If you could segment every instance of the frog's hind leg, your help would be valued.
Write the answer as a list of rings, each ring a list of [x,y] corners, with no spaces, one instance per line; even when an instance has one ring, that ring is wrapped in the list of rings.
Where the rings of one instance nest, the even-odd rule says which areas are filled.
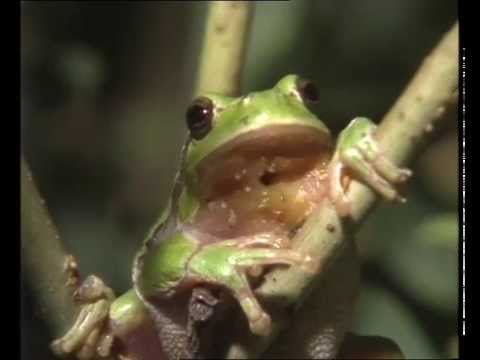
[[[257,266],[277,264],[296,265],[301,265],[308,261],[305,257],[296,251],[285,249],[259,248],[239,248],[216,244],[218,245],[207,246],[194,256],[191,260],[189,268],[193,275],[202,279],[223,285],[230,290],[239,303],[248,320],[251,331],[258,335],[268,335],[271,330],[271,321],[270,317],[262,308],[255,296],[250,286],[246,273],[250,267]]]

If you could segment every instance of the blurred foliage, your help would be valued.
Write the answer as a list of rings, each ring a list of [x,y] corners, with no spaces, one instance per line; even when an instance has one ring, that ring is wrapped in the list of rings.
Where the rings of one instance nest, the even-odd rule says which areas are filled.
[[[426,358],[439,358],[439,353],[435,348],[432,340],[420,325],[411,310],[407,307],[386,289],[382,289],[374,287],[366,286],[362,290],[361,296],[357,310],[357,324],[354,330],[363,335],[375,335],[382,334],[382,336],[395,340],[407,358],[411,359]]]
[[[77,256],[83,274],[98,273],[120,293],[129,287],[132,257],[148,227],[159,213],[169,193],[185,128],[183,115],[191,96],[206,10],[206,2],[73,2],[23,1],[22,6],[21,48],[22,76],[22,146],[67,247]],[[337,133],[353,116],[364,115],[378,120],[388,110],[427,53],[456,19],[456,1],[374,0],[262,2],[257,4],[244,78],[245,91],[270,87],[285,73],[299,73],[318,83],[321,99],[317,114]],[[407,355],[414,357],[446,357],[455,355],[458,342],[455,337],[458,300],[458,223],[457,208],[458,157],[456,114],[452,112],[433,143],[413,166],[416,176],[407,189],[408,202],[405,206],[381,205],[357,235],[364,264],[364,288],[357,311],[355,330],[361,333],[387,336],[396,341]],[[24,289],[22,301],[22,358],[52,359],[47,349],[48,334],[33,312],[28,289]]]

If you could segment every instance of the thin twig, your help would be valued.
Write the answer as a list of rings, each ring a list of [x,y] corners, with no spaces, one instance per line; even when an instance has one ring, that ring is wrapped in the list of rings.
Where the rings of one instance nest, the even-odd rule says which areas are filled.
[[[253,14],[253,6],[252,2],[246,1],[211,1],[209,7],[209,11],[201,55],[195,94],[206,92],[210,92],[223,95],[232,96],[238,95],[241,87],[241,78],[246,52]]]
[[[458,98],[458,24],[455,24],[425,60],[410,83],[380,124],[377,137],[387,156],[401,165],[406,163],[418,149],[427,134],[430,133],[436,121],[440,119],[446,107]],[[286,269],[277,269],[268,274],[265,281],[257,291],[260,297],[280,299],[278,306],[284,308],[297,303],[311,288],[312,283],[322,275],[345,245],[345,225],[329,202],[325,202],[310,217],[295,240],[294,247],[302,252],[311,256],[318,265],[317,276],[308,275],[300,269],[293,267]],[[261,338],[248,334],[243,334],[229,349],[227,358],[257,358],[271,343],[280,330],[280,323],[285,323],[284,319],[276,317],[274,325],[274,332],[268,337]],[[370,189],[357,182],[351,182],[348,195],[352,205],[352,225],[358,226],[375,204],[376,196]]]

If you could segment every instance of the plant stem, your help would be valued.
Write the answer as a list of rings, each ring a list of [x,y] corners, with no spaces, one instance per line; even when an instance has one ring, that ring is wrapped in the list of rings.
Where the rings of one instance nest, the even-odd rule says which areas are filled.
[[[72,293],[72,287],[65,285],[73,279],[65,267],[70,258],[66,253],[55,226],[52,221],[45,206],[45,201],[40,197],[28,166],[22,155],[21,160],[21,242],[23,278],[29,283],[35,294],[35,299],[38,305],[38,312],[44,321],[49,324],[54,333],[58,335],[62,334],[77,314],[77,308],[73,302]]]
[[[377,134],[378,140],[387,155],[399,164],[405,164],[412,156],[431,131],[435,122],[440,119],[446,107],[458,98],[458,24],[455,24],[425,60],[407,87],[380,124]],[[281,299],[277,305],[284,309],[291,305],[298,305],[302,298],[327,269],[345,245],[346,231],[345,221],[339,217],[330,202],[324,202],[309,218],[294,241],[294,247],[302,253],[309,254],[318,266],[317,275],[312,276],[295,267],[274,270],[267,275],[265,281],[256,292],[260,297]],[[241,334],[228,351],[228,358],[258,358],[271,343],[281,329],[279,324],[286,324],[285,320],[281,317],[274,319],[274,330],[270,336],[262,338],[247,333]],[[357,227],[364,219],[375,203],[376,196],[368,187],[354,181],[350,186],[347,194],[352,205],[351,224]]]
[[[241,76],[243,68],[252,19],[253,11],[253,3],[248,1],[211,1],[209,5],[209,11],[199,67],[198,76],[195,94],[209,92],[229,96],[234,96],[239,94],[241,87]]]

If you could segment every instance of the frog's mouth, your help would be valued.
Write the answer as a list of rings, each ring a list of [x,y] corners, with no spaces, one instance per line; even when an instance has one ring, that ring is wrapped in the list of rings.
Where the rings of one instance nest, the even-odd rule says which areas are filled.
[[[199,217],[215,218],[216,228],[222,228],[220,218],[225,218],[229,228],[245,225],[243,220],[257,217],[265,221],[275,219],[291,227],[297,226],[324,195],[327,164],[330,158],[332,146],[328,135],[313,127],[298,125],[274,125],[247,132],[228,142],[202,160],[198,167],[198,183],[203,204]]]

